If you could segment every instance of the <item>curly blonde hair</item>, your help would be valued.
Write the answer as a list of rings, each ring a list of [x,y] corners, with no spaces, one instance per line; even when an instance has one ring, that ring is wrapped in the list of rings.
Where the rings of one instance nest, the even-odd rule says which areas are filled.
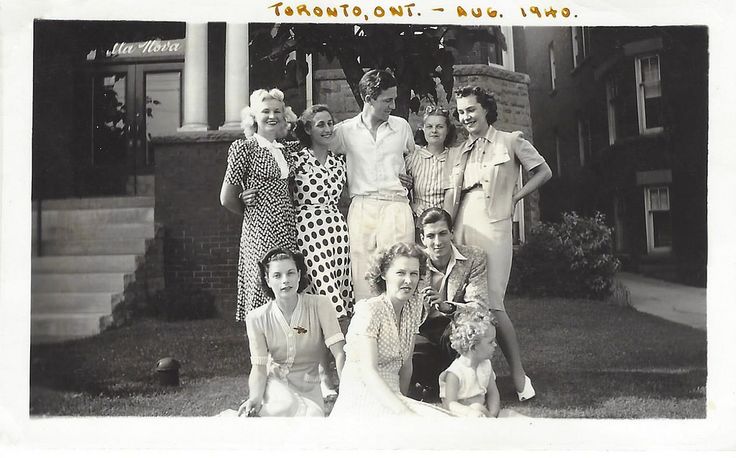
[[[403,257],[416,258],[419,262],[419,271],[420,277],[424,277],[427,270],[427,257],[423,250],[417,245],[413,243],[398,242],[390,247],[380,251],[375,255],[371,262],[365,277],[371,289],[376,293],[382,293],[386,291],[386,282],[382,275],[386,273],[392,263],[396,258]]]
[[[468,308],[457,312],[454,316],[450,326],[449,338],[451,347],[460,354],[466,354],[476,345],[487,332],[491,326],[497,326],[497,321],[489,311],[481,308]]]
[[[257,131],[257,124],[255,120],[255,112],[259,109],[261,104],[268,100],[275,100],[281,103],[284,108],[284,114],[287,124],[292,126],[297,122],[297,117],[290,106],[285,105],[283,92],[277,88],[273,88],[269,90],[263,89],[256,89],[250,96],[250,101],[248,106],[244,107],[241,111],[241,127],[247,137],[252,137]],[[288,131],[283,133],[283,137],[287,135]]]

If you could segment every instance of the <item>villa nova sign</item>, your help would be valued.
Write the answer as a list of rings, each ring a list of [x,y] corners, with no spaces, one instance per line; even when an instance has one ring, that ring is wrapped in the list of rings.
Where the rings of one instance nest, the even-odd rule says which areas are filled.
[[[149,40],[141,42],[128,43],[126,42],[118,42],[114,43],[111,49],[107,49],[101,56],[97,56],[97,50],[92,50],[87,56],[87,60],[123,58],[127,59],[132,58],[148,58],[157,57],[180,56],[184,56],[185,39],[176,39],[174,40]]]

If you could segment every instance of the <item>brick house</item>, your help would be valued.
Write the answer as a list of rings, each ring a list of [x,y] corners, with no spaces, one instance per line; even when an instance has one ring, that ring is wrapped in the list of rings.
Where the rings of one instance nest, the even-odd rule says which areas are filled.
[[[526,27],[516,43],[517,69],[531,77],[530,96],[535,144],[545,155],[554,173],[541,196],[540,209],[543,220],[554,220],[564,211],[574,210],[587,214],[603,210],[615,232],[615,246],[626,267],[664,278],[705,287],[707,255],[707,215],[706,198],[708,123],[708,33],[706,27],[683,27]]]

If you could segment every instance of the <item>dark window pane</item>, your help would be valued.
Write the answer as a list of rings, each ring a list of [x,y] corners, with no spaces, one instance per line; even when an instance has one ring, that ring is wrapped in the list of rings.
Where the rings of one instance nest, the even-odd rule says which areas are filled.
[[[654,247],[668,247],[672,245],[672,232],[670,211],[664,212],[654,212],[652,213],[654,229]]]

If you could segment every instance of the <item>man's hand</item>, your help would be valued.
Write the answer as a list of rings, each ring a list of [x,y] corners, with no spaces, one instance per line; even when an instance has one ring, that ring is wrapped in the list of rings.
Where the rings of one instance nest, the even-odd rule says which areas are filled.
[[[438,307],[442,302],[439,293],[434,290],[430,285],[421,290],[425,303],[433,307]]]

